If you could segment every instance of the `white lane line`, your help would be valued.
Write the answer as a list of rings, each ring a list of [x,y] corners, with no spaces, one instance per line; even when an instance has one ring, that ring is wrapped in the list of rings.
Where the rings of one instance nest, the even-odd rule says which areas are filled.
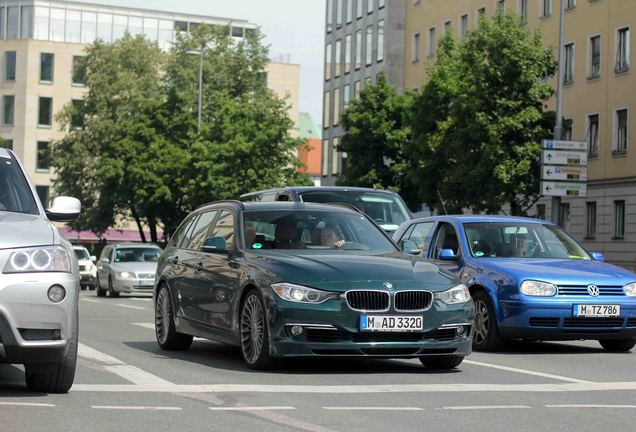
[[[151,302],[152,300],[152,298],[145,298],[131,297],[130,300],[135,301],[147,302]]]
[[[155,325],[152,323],[145,323],[141,322],[143,323],[132,323],[130,324],[134,325],[148,329],[155,330]]]
[[[295,407],[287,406],[250,406],[252,407],[247,406],[243,407],[244,406],[238,406],[234,407],[209,407],[210,410],[217,411],[263,411],[286,410],[295,410]]]
[[[78,343],[78,356],[88,360],[96,361],[102,363],[112,365],[122,365],[125,363],[120,360],[114,357],[96,350],[83,344],[84,343]]]
[[[146,406],[115,406],[95,405],[91,405],[91,408],[95,409],[106,410],[139,410],[172,411],[179,411],[184,410],[180,407],[176,407]]]
[[[348,407],[344,406],[340,407],[330,407],[326,406],[321,409],[328,410],[343,410],[343,411],[347,410],[358,411],[424,411],[424,409],[419,407]]]
[[[524,374],[564,381],[575,383],[589,383],[590,381],[558,375],[551,374],[528,370],[487,363],[470,360],[464,360],[464,363],[478,366],[487,367],[502,370]]]
[[[130,305],[124,304],[116,304],[116,305],[121,307],[133,309],[140,310],[146,310],[146,308],[137,306]]]
[[[102,303],[99,300],[87,298],[85,297],[81,297],[81,300],[88,302],[95,303]]]
[[[53,407],[57,406],[55,404],[43,403],[36,403],[22,402],[0,401],[0,406],[16,406],[37,407]]]
[[[545,407],[550,408],[621,408],[636,409],[636,405],[609,405],[587,404],[558,404],[556,405],[545,405]]]
[[[114,384],[110,385],[78,384],[73,386],[73,390],[88,392],[137,392],[160,393],[279,393],[302,394],[362,394],[385,393],[416,393],[499,392],[584,392],[636,390],[636,381],[632,382],[600,382],[578,383],[524,384],[425,384],[325,386],[297,385],[265,385],[231,384],[187,385],[128,385]]]
[[[504,409],[530,409],[530,406],[522,405],[486,405],[484,406],[452,406],[442,407],[443,410],[483,410]]]

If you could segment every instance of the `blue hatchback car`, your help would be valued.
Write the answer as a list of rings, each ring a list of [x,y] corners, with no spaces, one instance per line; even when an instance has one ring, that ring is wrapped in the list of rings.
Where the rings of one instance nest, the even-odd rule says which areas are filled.
[[[474,349],[493,350],[501,348],[505,339],[540,340],[565,340],[596,339],[607,351],[624,352],[631,350],[636,344],[636,275],[622,268],[603,262],[602,254],[588,252],[564,230],[549,222],[527,218],[477,215],[473,216],[435,216],[407,221],[394,233],[394,239],[408,249],[420,249],[420,253],[459,278],[469,288],[476,306]]]

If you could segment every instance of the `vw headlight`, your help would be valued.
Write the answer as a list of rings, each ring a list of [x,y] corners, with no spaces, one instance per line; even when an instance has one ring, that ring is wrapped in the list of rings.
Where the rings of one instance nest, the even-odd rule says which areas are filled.
[[[68,252],[62,246],[46,246],[42,247],[37,247],[12,250],[2,272],[5,273],[19,273],[42,272],[66,272],[71,273],[71,261]]]
[[[525,295],[530,296],[544,296],[542,297],[552,296],[556,295],[557,290],[555,285],[550,283],[543,282],[531,280],[526,280],[521,283],[520,288],[520,292]]]
[[[328,292],[289,283],[278,283],[270,285],[274,291],[281,299],[298,303],[317,304],[322,303],[330,299],[335,299],[339,298],[339,293]]]
[[[458,304],[465,303],[469,301],[471,297],[468,289],[465,285],[461,284],[442,292],[435,293],[435,298],[436,298],[447,304]]]
[[[133,278],[134,276],[134,274],[130,272],[119,272],[118,271],[117,276],[122,279],[126,279]]]
[[[636,282],[634,282],[624,286],[623,289],[625,293],[628,297],[636,297]]]

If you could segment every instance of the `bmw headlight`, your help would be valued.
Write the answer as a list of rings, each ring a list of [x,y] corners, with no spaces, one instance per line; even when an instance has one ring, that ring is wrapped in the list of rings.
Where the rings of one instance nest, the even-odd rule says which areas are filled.
[[[469,301],[471,297],[468,289],[465,285],[461,284],[442,292],[435,293],[435,298],[447,304],[458,304],[465,303]]]
[[[118,272],[117,275],[117,277],[121,279],[125,279],[134,278],[134,274],[130,272]]]
[[[623,289],[625,293],[628,297],[636,297],[636,282],[634,282],[624,286]]]
[[[330,299],[335,299],[339,298],[339,293],[328,292],[289,283],[278,283],[270,285],[274,291],[281,299],[298,303],[317,304],[322,303]]]
[[[542,297],[552,296],[556,295],[557,290],[555,285],[550,283],[543,282],[531,280],[526,280],[521,283],[520,288],[520,292],[525,295],[530,296],[544,296]]]
[[[9,257],[3,269],[3,273],[19,273],[42,272],[66,272],[71,273],[71,261],[68,252],[62,246],[44,246],[42,247],[37,247],[11,250]]]

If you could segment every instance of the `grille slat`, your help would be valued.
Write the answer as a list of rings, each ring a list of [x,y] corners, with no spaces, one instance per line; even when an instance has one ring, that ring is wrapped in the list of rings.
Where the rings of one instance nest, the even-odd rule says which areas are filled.
[[[579,285],[575,286],[558,286],[558,295],[565,296],[571,295],[590,296],[587,290],[587,285]],[[625,294],[622,286],[598,286],[599,290],[599,296],[624,296]]]
[[[395,294],[395,310],[405,311],[424,310],[430,308],[432,301],[432,293],[425,291],[402,291]]]
[[[564,318],[563,326],[566,328],[602,328],[623,327],[623,318]]]
[[[627,326],[630,327],[636,327],[636,318],[629,318],[627,321]]]
[[[347,302],[352,309],[366,311],[383,311],[389,309],[389,295],[387,292],[375,291],[349,291],[346,295]]]

